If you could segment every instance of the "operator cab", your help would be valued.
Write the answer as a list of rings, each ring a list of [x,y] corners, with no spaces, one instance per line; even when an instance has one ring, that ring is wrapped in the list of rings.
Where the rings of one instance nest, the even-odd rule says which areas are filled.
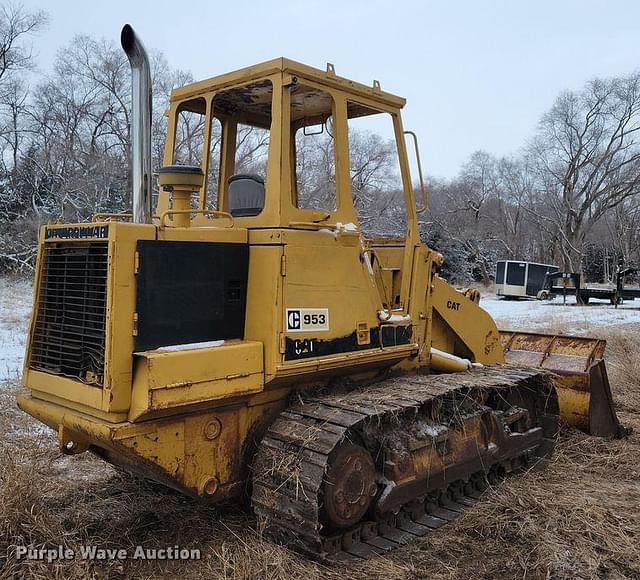
[[[184,164],[201,167],[206,178],[191,205],[202,213],[193,219],[193,225],[211,225],[206,210],[231,213],[239,227],[301,227],[299,223],[324,224],[351,224],[374,235],[381,233],[381,224],[392,222],[393,237],[405,239],[408,222],[415,218],[415,204],[400,113],[405,100],[382,91],[376,81],[371,88],[337,77],[331,64],[323,71],[284,59],[277,59],[253,67],[177,89],[172,92],[164,165]],[[157,215],[170,208],[170,196],[161,191]]]
[[[280,228],[305,231],[314,237],[328,231],[346,231],[363,237],[362,260],[368,262],[385,310],[404,310],[409,291],[413,247],[419,243],[416,206],[400,112],[406,100],[382,91],[377,81],[370,87],[338,77],[330,64],[325,72],[285,59],[278,59],[172,91],[164,164],[200,166],[205,180],[190,203],[182,202],[180,219],[190,207],[193,211],[190,227],[230,226],[223,217],[232,218],[232,227],[251,229]],[[168,191],[161,190],[156,214],[161,217],[177,207]]]

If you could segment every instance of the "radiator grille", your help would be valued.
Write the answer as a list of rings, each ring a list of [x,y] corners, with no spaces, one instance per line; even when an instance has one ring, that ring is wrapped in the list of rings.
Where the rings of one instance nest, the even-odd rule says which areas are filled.
[[[106,242],[63,242],[45,245],[42,266],[42,274],[31,350],[30,367],[34,369],[79,379],[86,383],[102,387],[104,378],[106,295],[107,291],[108,247]]]

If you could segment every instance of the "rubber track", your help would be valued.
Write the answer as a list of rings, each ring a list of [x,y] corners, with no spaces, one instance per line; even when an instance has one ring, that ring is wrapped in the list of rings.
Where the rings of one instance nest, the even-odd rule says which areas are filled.
[[[546,372],[531,368],[489,367],[469,373],[405,376],[388,379],[359,390],[321,396],[287,408],[272,425],[264,438],[254,461],[252,505],[258,519],[264,523],[266,533],[275,540],[325,561],[340,561],[365,558],[382,553],[421,537],[455,519],[477,502],[488,481],[497,481],[497,476],[539,463],[545,464],[553,451],[559,420],[558,407],[552,380]],[[537,394],[536,406],[543,437],[536,448],[496,463],[489,469],[470,473],[435,493],[424,494],[403,505],[397,513],[383,515],[332,536],[323,536],[320,520],[321,487],[331,452],[351,434],[368,425],[382,426],[396,422],[404,413],[414,417],[438,398],[464,397],[478,389],[502,390],[523,387],[534,389]]]

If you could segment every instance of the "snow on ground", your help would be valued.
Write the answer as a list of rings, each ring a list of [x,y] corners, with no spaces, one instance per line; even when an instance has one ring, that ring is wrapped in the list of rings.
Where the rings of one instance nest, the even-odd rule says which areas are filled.
[[[4,277],[0,277],[0,382],[11,379],[20,379],[22,372],[22,365],[32,303],[32,288],[30,282]]]
[[[640,300],[628,300],[616,308],[607,301],[592,301],[589,305],[581,306],[576,304],[574,297],[567,297],[567,304],[563,304],[562,296],[548,301],[539,301],[535,299],[513,300],[506,300],[491,294],[482,297],[480,304],[495,319],[499,329],[509,330],[558,332],[578,334],[596,327],[615,326],[640,322]]]

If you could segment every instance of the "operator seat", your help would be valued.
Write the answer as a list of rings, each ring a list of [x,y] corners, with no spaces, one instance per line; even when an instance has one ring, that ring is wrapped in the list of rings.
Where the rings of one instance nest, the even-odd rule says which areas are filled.
[[[265,193],[264,179],[257,174],[235,174],[228,179],[228,205],[231,215],[235,217],[254,216],[258,215],[264,207]]]

